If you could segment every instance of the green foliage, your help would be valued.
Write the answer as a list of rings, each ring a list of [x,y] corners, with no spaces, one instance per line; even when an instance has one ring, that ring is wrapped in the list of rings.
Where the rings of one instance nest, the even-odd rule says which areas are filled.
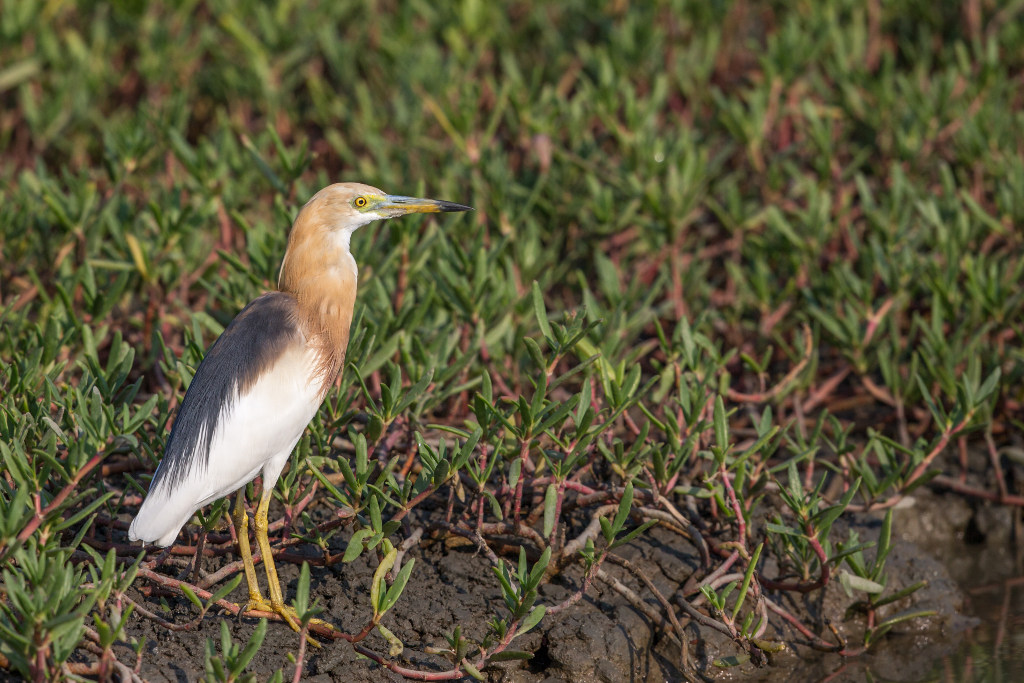
[[[64,550],[40,547],[32,543],[13,552],[17,572],[10,566],[4,569],[2,575],[6,599],[0,605],[0,651],[11,663],[12,667],[28,680],[59,679],[61,665],[69,658],[84,634],[86,616],[99,596],[96,590],[81,591],[83,571],[68,561],[70,553]]]
[[[849,612],[875,610],[908,597],[926,585],[923,581],[902,588],[885,597],[881,596],[886,586],[885,562],[892,548],[892,509],[886,511],[878,541],[875,545],[873,558],[868,562],[863,551],[865,546],[857,543],[856,533],[851,531],[849,547],[844,548],[843,544],[839,544],[846,562],[852,573],[840,573],[840,583],[849,596],[859,592],[867,593],[868,597],[866,601],[859,601],[850,606]],[[865,633],[865,644],[869,645],[883,636],[894,626],[902,622],[934,614],[934,611],[919,610],[898,613],[880,621]]]
[[[318,605],[310,599],[310,571],[308,562],[303,562],[297,584],[295,596],[292,603],[301,626],[306,626],[313,619],[323,612],[323,608]]]
[[[206,641],[204,665],[205,675],[204,680],[208,683],[251,683],[261,679],[254,673],[245,673],[246,668],[257,653],[266,635],[267,623],[266,619],[261,619],[244,648],[234,642],[225,621],[221,621],[220,630],[221,639],[219,656],[216,652],[216,646],[211,638]],[[279,683],[283,679],[280,669],[267,681]]]
[[[491,636],[503,642],[511,630],[513,637],[523,634],[532,629],[543,617],[547,607],[542,605],[535,606],[539,588],[551,558],[551,548],[546,549],[531,568],[528,564],[525,549],[521,547],[517,566],[514,572],[505,562],[494,568],[494,572],[500,582],[504,604],[510,615],[508,618],[491,620]],[[485,639],[484,646],[488,644]]]
[[[483,551],[511,534],[538,562],[492,560],[506,610],[486,626],[486,643],[471,643],[457,626],[449,642],[452,665],[475,677],[494,660],[518,657],[508,643],[541,619],[537,582],[582,561],[585,591],[615,552],[663,522],[685,543],[736,552],[738,578],[701,593],[734,636],[756,645],[763,624],[753,617],[759,584],[809,591],[837,577],[868,612],[912,587],[889,587],[884,567],[890,528],[873,550],[858,538],[834,539],[836,522],[853,509],[881,508],[948,473],[950,444],[1003,421],[1023,399],[1024,253],[1016,227],[1024,223],[1023,121],[1019,95],[1024,30],[986,5],[977,31],[949,8],[885,2],[875,13],[849,0],[749,10],[733,3],[524,3],[513,11],[492,2],[402,3],[386,13],[374,3],[249,2],[6,4],[0,16],[0,244],[0,557],[5,579],[3,651],[23,676],[38,662],[56,676],[90,623],[104,652],[129,635],[138,610],[111,611],[138,571],[133,551],[104,555],[91,548],[124,542],[123,528],[160,457],[170,420],[208,346],[249,299],[274,286],[290,222],[305,199],[329,182],[357,178],[396,192],[450,198],[478,209],[465,217],[411,218],[365,228],[352,239],[361,280],[345,372],[299,445],[275,492],[291,534],[334,562],[369,561],[374,573],[365,618],[395,649],[402,641],[383,626],[416,576],[412,557],[392,572],[403,542],[418,530],[461,534]],[[241,651],[225,636],[218,656],[208,649],[207,676],[240,680],[264,629]],[[202,618],[234,583],[229,578],[204,599],[186,584],[177,589]],[[315,614],[304,569],[295,605],[303,620]],[[200,512],[200,528],[216,536],[224,505]],[[93,587],[79,594],[66,588],[87,576]],[[985,457],[972,470],[999,477]],[[880,621],[867,640],[874,642],[892,625]]]

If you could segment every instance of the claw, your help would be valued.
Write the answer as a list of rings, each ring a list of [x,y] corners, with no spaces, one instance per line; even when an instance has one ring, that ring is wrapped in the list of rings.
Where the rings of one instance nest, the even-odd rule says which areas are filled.
[[[251,598],[242,611],[246,613],[251,612],[271,612],[278,615],[296,632],[301,632],[301,622],[295,609],[290,606],[283,604],[277,606],[262,598]],[[310,626],[317,625],[333,631],[339,631],[334,625],[323,620],[314,618],[309,621]],[[311,636],[307,629],[306,638],[307,642],[318,648],[322,647],[321,643]]]

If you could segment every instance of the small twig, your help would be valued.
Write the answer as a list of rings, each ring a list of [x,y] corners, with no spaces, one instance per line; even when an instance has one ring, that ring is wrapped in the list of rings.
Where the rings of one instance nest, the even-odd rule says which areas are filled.
[[[998,451],[992,435],[992,427],[989,425],[984,431],[984,436],[989,457],[993,472],[996,478],[1001,500],[1009,497],[1008,491],[1003,472]]]
[[[60,507],[72,492],[76,490],[81,481],[100,463],[108,453],[97,453],[79,470],[68,484],[64,486],[61,490],[44,509],[39,509],[38,505],[35,513],[31,519],[17,536],[16,544],[0,550],[0,564],[4,561],[8,553],[14,545],[19,546],[23,545],[39,527],[49,514]]]
[[[520,470],[520,475],[516,484],[513,511],[513,521],[515,532],[519,532],[521,525],[520,517],[524,482],[527,471],[527,467],[530,444],[529,440],[524,439],[521,443],[519,457],[521,465]]]
[[[554,615],[570,607],[578,602],[587,592],[603,561],[604,557],[602,555],[589,570],[585,572],[580,587],[571,595],[559,604],[549,607],[546,612],[547,615]]]
[[[406,668],[364,646],[358,644],[353,646],[358,653],[372,660],[381,666],[408,679],[427,681],[456,680],[464,678],[465,674],[459,668],[441,672],[427,672]]]
[[[691,604],[699,605],[705,600],[705,596],[700,590],[701,587],[706,586],[716,590],[732,582],[741,582],[745,574],[737,572],[718,576],[712,580],[705,580],[698,583],[697,587],[683,594],[688,596],[692,594],[697,594]]]
[[[809,413],[813,411],[827,399],[849,374],[852,370],[852,366],[846,365],[827,379],[819,386],[814,390],[803,404],[803,409],[804,413]]]
[[[295,671],[293,676],[292,683],[298,683],[301,681],[310,623],[308,621],[303,624],[299,634],[300,642],[296,658]]]
[[[767,590],[792,591],[806,594],[822,588],[828,584],[831,574],[828,557],[817,536],[817,532],[809,521],[804,524],[804,535],[819,561],[820,571],[818,579],[812,583],[784,582],[767,579],[758,571],[758,580]]]
[[[680,607],[694,620],[703,625],[718,631],[732,638],[736,637],[736,634],[725,624],[699,611],[694,607],[682,596],[676,600]]]
[[[648,517],[665,521],[673,521],[683,527],[684,533],[695,545],[700,553],[703,568],[711,567],[710,552],[707,542],[693,524],[665,497],[661,497],[659,503],[668,513],[671,519],[665,519],[661,511],[646,507],[640,507],[641,514]]]
[[[973,411],[969,411],[960,421],[943,432],[938,442],[935,446],[916,467],[906,481],[903,487],[904,490],[911,486],[923,475],[930,465],[933,460],[945,449],[951,439],[961,431],[966,428],[973,416]]]
[[[732,510],[736,517],[738,530],[738,541],[745,554],[746,550],[746,522],[740,505],[723,459],[720,465],[720,472],[722,476],[723,486],[725,487]]]
[[[302,498],[293,506],[286,506],[286,513],[283,519],[285,523],[286,530],[283,536],[289,536],[296,517],[300,516],[302,512],[313,500],[320,483],[318,479],[314,478],[303,493]]]
[[[607,560],[626,569],[636,577],[640,579],[661,605],[668,617],[677,638],[677,643],[680,647],[681,665],[685,668],[688,656],[683,629],[679,622],[674,610],[669,602],[645,573],[625,559],[610,553],[607,556]]]
[[[749,394],[729,388],[727,395],[729,399],[736,402],[746,402],[761,403],[769,401],[775,398],[792,385],[810,361],[813,350],[813,336],[809,325],[803,324],[804,354],[794,367],[778,382],[773,385],[768,391]]]
[[[798,619],[784,608],[764,596],[763,600],[769,610],[779,615],[805,637],[809,639],[808,646],[821,651],[832,652],[848,657],[858,656],[867,650],[867,646],[851,649],[831,644],[815,634]]]
[[[634,591],[624,584],[618,579],[609,574],[602,569],[598,569],[596,576],[606,582],[614,590],[625,598],[636,608],[643,613],[650,619],[652,623],[660,627],[664,626],[666,622],[666,618],[646,602]]]
[[[491,562],[493,566],[500,567],[502,562],[479,533],[475,530],[464,529],[454,524],[439,521],[435,522],[431,525],[449,532],[472,540],[476,545],[478,549],[486,555]]]
[[[528,526],[521,526],[516,535],[511,523],[506,522],[498,522],[494,523],[485,523],[481,531],[484,534],[507,534],[523,536],[534,544],[540,551],[546,546],[546,542],[543,538],[540,533],[533,528]]]
[[[401,569],[403,559],[405,554],[421,540],[423,533],[424,527],[418,525],[410,534],[398,547],[398,550],[392,571],[396,573]]]
[[[988,491],[967,485],[952,477],[944,475],[937,475],[929,483],[933,485],[946,488],[959,493],[998,503],[1002,505],[1008,505],[1016,507],[1024,507],[1024,497],[1008,494],[1004,495]]]
[[[200,529],[196,549],[192,571],[192,583],[196,583],[199,580],[203,556],[204,545],[205,545],[207,533],[205,529]]]
[[[722,564],[708,575],[698,582],[697,586],[704,584],[713,584],[717,579],[726,574],[739,559],[741,554],[737,551],[733,551]]]
[[[212,593],[196,585],[180,580],[168,577],[153,571],[145,567],[140,567],[138,571],[138,576],[146,578],[162,587],[180,590],[182,586],[186,586],[192,590],[200,599],[211,599]],[[234,615],[238,615],[240,611],[239,606],[224,599],[220,599],[214,604]]]
[[[573,560],[579,552],[585,547],[587,540],[592,539],[596,539],[601,530],[600,523],[600,518],[615,513],[619,506],[610,504],[599,507],[591,513],[591,521],[583,531],[570,541],[564,544],[563,549],[558,558],[559,562],[563,566]]]
[[[189,631],[197,626],[205,616],[203,612],[199,616],[192,620],[183,624],[174,623],[167,620],[127,596],[122,596],[125,600],[134,606],[134,611],[144,617],[152,621],[162,627],[172,631]]]

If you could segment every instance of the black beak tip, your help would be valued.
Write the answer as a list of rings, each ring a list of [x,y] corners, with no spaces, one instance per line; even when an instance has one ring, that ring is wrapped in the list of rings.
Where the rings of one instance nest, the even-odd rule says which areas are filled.
[[[472,207],[452,202],[444,201],[439,201],[439,208],[441,212],[458,212],[473,211],[476,210]]]

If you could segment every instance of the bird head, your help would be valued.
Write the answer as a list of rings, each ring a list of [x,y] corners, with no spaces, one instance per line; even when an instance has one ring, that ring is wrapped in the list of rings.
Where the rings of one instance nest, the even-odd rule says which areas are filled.
[[[471,211],[471,207],[447,201],[385,194],[382,190],[360,183],[338,183],[328,186],[319,192],[309,201],[304,209],[312,209],[317,211],[323,224],[331,229],[352,231],[373,221],[396,217],[412,213],[431,213]]]
[[[374,187],[358,183],[337,183],[322,189],[307,202],[296,218],[288,239],[288,246],[283,260],[279,278],[279,289],[293,292],[314,286],[322,286],[322,276],[336,277],[341,272],[343,279],[354,284],[358,270],[349,248],[352,232],[371,222],[412,213],[430,213],[470,211],[471,207],[446,201],[389,195]]]

